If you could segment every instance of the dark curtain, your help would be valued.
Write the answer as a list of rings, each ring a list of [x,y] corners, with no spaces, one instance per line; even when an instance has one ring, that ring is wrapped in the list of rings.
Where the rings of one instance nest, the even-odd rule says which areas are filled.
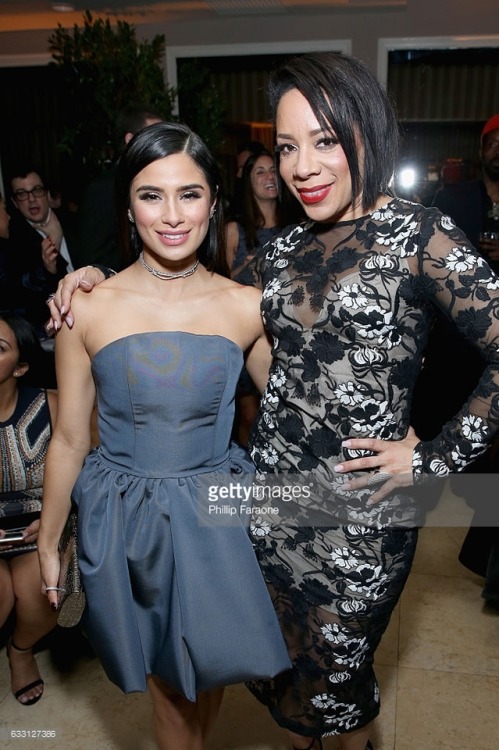
[[[51,189],[61,190],[68,197],[76,199],[81,186],[81,177],[61,148],[64,124],[66,118],[64,89],[58,75],[59,71],[51,65],[44,66],[8,67],[0,68],[0,89],[2,93],[2,116],[0,120],[0,160],[5,190],[8,191],[8,180],[12,169],[16,169],[18,164],[27,162],[35,165],[44,173]]]

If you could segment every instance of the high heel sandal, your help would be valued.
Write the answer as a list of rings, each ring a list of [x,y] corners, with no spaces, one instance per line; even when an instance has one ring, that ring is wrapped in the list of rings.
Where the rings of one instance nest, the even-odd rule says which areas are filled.
[[[43,690],[39,695],[24,701],[18,700],[24,695],[31,690],[41,685],[43,687],[45,682],[40,678],[39,678],[21,688],[12,694],[21,705],[26,706],[33,705],[39,701],[43,694]],[[12,672],[12,664],[10,660],[11,648],[20,653],[32,651],[32,647],[26,648],[19,648],[11,638],[6,647],[7,656],[11,667],[11,674]]]
[[[314,748],[315,742],[319,743],[317,750],[323,750],[323,746],[321,738],[313,738],[311,744],[307,746],[308,747],[303,749],[295,748],[293,745],[293,750],[311,750]]]

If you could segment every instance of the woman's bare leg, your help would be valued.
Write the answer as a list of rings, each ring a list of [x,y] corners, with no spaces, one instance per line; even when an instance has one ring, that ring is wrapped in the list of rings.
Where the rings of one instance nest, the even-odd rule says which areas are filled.
[[[373,726],[373,722],[371,722],[361,729],[345,734],[339,736],[339,743],[341,750],[366,750],[367,744],[370,738]],[[306,750],[311,746],[311,750],[318,750],[320,743],[318,741],[311,745],[311,738],[293,733],[288,731],[287,733],[291,747],[293,747],[297,750]]]
[[[373,721],[360,729],[340,736],[339,738],[339,742],[341,750],[365,750],[373,729]]]
[[[219,709],[223,694],[223,689],[199,693],[198,700],[194,703],[171,689],[161,679],[151,675],[148,679],[148,686],[153,704],[155,733],[159,750],[203,750],[206,736],[214,722]]]
[[[0,560],[0,628],[4,625],[10,613],[14,607],[15,600],[9,563],[5,560]]]
[[[291,747],[297,750],[308,750],[310,747],[310,750],[319,750],[320,744],[318,740],[313,741],[311,737],[302,735],[299,735],[288,730],[286,730],[289,742]]]
[[[203,739],[206,740],[218,716],[224,693],[224,688],[220,688],[204,692],[198,694],[198,702],[202,733]]]
[[[37,664],[31,649],[38,641],[55,627],[57,615],[51,608],[47,598],[41,592],[41,580],[37,552],[32,552],[17,556],[10,561],[10,568],[12,584],[15,600],[15,627],[12,636],[13,647],[9,648],[9,657],[12,680],[12,692],[14,693],[40,678]],[[25,702],[38,696],[44,691],[41,684],[19,697],[21,702]]]

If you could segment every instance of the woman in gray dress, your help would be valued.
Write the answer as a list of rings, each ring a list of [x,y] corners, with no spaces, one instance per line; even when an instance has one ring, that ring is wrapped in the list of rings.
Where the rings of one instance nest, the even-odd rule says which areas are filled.
[[[238,495],[220,491],[243,483],[253,470],[246,453],[231,442],[235,390],[245,351],[247,368],[260,383],[271,357],[259,310],[259,291],[237,284],[216,271],[224,249],[218,169],[204,143],[186,125],[161,123],[145,128],[133,138],[121,158],[117,170],[117,198],[121,230],[137,261],[99,286],[92,298],[78,292],[72,300],[78,322],[58,334],[56,344],[59,411],[45,466],[44,499],[38,544],[44,592],[56,608],[59,570],[58,543],[72,500],[78,511],[79,562],[87,603],[82,625],[109,678],[125,692],[148,690],[153,702],[157,742],[160,750],[202,750],[207,732],[216,715],[224,685],[276,674],[291,663],[248,533],[245,508]],[[90,453],[90,415],[97,396],[99,446]]]

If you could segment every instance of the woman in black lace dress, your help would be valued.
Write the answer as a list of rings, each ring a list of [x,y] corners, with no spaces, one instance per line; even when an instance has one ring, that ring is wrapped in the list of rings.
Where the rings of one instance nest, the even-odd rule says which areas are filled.
[[[334,53],[305,56],[285,65],[271,75],[271,103],[276,117],[277,151],[281,177],[311,220],[287,230],[260,254],[239,280],[263,287],[262,313],[273,340],[273,365],[252,437],[251,455],[259,471],[312,475],[324,487],[331,487],[331,508],[343,502],[349,510],[346,520],[328,528],[324,519],[315,527],[293,521],[276,524],[265,520],[253,527],[260,565],[271,591],[295,668],[270,682],[253,683],[249,688],[271,711],[278,723],[290,731],[295,748],[319,748],[321,735],[339,734],[341,750],[365,750],[372,722],[379,710],[379,693],[372,666],[375,651],[406,580],[414,554],[417,532],[406,501],[397,502],[396,479],[372,484],[391,475],[445,474],[461,470],[482,452],[498,426],[499,360],[499,281],[451,220],[434,210],[391,197],[390,187],[397,151],[397,122],[383,89],[360,62]],[[472,398],[432,442],[419,442],[409,427],[410,403],[435,305],[443,309],[488,359],[489,364]]]
[[[335,53],[302,55],[271,74],[271,102],[275,113],[279,170],[284,183],[306,212],[310,221],[288,228],[260,251],[238,279],[262,287],[262,314],[273,341],[273,364],[251,440],[252,457],[261,476],[289,479],[305,487],[311,478],[322,491],[322,507],[301,507],[285,519],[266,516],[253,524],[254,545],[276,608],[294,667],[273,680],[252,683],[249,688],[288,732],[291,747],[320,749],[323,736],[338,735],[341,750],[363,750],[370,746],[372,722],[379,712],[379,693],[373,669],[374,654],[408,576],[416,547],[418,518],[412,513],[410,493],[397,487],[427,474],[443,476],[462,469],[484,451],[499,426],[499,280],[452,221],[437,210],[394,198],[389,187],[397,160],[398,130],[395,115],[382,87],[367,67],[355,59]],[[444,311],[485,356],[488,364],[477,387],[459,413],[430,441],[420,442],[409,425],[412,393],[436,306]],[[102,275],[98,270],[82,269],[60,286],[55,301],[69,313],[70,292],[82,282],[88,290]],[[55,326],[61,325],[61,314],[51,305]]]

